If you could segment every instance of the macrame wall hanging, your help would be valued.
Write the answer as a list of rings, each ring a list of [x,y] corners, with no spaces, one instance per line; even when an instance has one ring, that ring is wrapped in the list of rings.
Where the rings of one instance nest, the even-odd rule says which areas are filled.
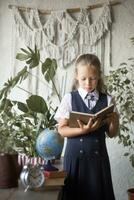
[[[81,9],[77,18],[74,19],[66,10],[62,11],[54,11],[49,15],[48,19],[43,18],[42,20],[39,13],[37,9],[32,9],[25,11],[20,11],[17,7],[13,7],[12,11],[14,16],[16,31],[16,35],[20,37],[24,41],[25,45],[34,49],[35,43],[40,50],[45,50],[46,57],[51,57],[56,58],[58,62],[60,67],[65,67],[65,68],[69,65],[75,60],[78,55],[87,52],[93,52],[97,54],[100,52],[100,59],[102,59],[102,54],[105,54],[102,51],[101,44],[99,44],[99,40],[104,36],[104,34],[110,30],[110,26],[112,22],[111,17],[109,4],[103,6],[101,14],[96,21],[91,24],[90,13],[87,9]],[[44,24],[42,21],[45,21]]]
[[[15,31],[14,32],[15,38],[20,38],[20,40],[24,42],[25,45],[34,48],[36,43],[38,49],[42,52],[43,57],[49,57],[57,59],[59,69],[60,68],[64,68],[67,72],[67,67],[70,66],[79,54],[88,53],[95,53],[100,59],[103,67],[107,66],[111,66],[111,27],[110,29],[112,23],[110,9],[110,5],[106,3],[102,8],[101,14],[96,21],[92,22],[91,18],[91,14],[89,10],[85,8],[80,9],[80,11],[77,16],[73,17],[70,14],[67,10],[57,11],[53,11],[47,18],[44,14],[42,17],[37,9],[28,9],[24,11],[20,10],[17,6],[12,7],[12,11],[14,18]],[[49,89],[47,97],[51,94],[52,90],[53,89]],[[36,89],[38,91],[37,84],[39,88],[39,83],[36,84]],[[31,87],[31,79],[30,83],[29,87]]]

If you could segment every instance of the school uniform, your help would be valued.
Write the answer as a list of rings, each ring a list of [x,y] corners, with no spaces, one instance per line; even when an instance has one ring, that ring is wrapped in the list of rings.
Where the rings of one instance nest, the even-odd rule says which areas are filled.
[[[80,200],[115,200],[112,183],[110,165],[105,140],[106,135],[105,134],[108,128],[106,124],[97,130],[89,133],[90,134],[79,135],[81,136],[71,137],[67,138],[67,142],[64,157],[64,170],[68,171],[68,176],[65,182],[65,186],[64,186],[61,194],[60,195],[60,199],[65,200],[75,200],[73,199]],[[101,93],[97,93],[97,99],[94,104],[93,108],[88,108],[83,99],[78,91],[72,91],[71,94],[71,106],[73,111],[89,113],[96,113],[107,106],[108,106],[108,99],[106,94]]]

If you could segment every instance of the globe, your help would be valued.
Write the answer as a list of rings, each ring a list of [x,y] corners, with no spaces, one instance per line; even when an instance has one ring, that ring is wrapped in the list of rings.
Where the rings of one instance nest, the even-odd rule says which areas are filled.
[[[41,157],[45,159],[46,163],[46,166],[43,167],[47,170],[52,170],[55,168],[50,165],[50,160],[57,158],[60,154],[61,155],[63,147],[63,137],[58,133],[56,129],[54,130],[46,129],[42,131],[37,138],[36,143],[36,149],[38,153]]]

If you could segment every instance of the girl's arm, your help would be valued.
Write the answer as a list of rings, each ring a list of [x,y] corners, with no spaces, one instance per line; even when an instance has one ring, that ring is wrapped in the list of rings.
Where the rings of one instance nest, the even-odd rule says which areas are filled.
[[[108,127],[108,132],[107,133],[110,138],[117,136],[119,127],[119,116],[117,112],[114,112],[110,114],[107,119]]]
[[[114,112],[108,115],[108,117],[106,121],[107,121],[108,127],[107,135],[112,138],[113,137],[117,136],[119,127],[119,115],[116,105],[115,98],[113,96],[109,96],[108,94],[107,98],[108,96],[108,105],[113,104],[115,105]]]
[[[68,124],[68,119],[60,119],[58,127],[58,132],[64,137],[73,137],[85,134],[89,134],[90,132],[94,131],[99,128],[100,122],[100,120],[95,120],[97,121],[93,123],[92,119],[89,119],[89,121],[87,125],[85,125],[80,121],[78,119],[79,128],[70,128]]]

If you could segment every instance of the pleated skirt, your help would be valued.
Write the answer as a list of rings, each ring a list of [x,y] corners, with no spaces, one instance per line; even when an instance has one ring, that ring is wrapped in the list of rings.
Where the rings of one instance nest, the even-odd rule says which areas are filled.
[[[67,150],[64,157],[64,169],[68,172],[68,176],[65,181],[65,185],[62,189],[60,193],[60,200],[115,200],[115,199],[112,182],[110,164],[107,152],[106,153],[97,151],[88,152],[88,155],[83,153],[78,154],[72,152],[72,150],[67,149]]]

